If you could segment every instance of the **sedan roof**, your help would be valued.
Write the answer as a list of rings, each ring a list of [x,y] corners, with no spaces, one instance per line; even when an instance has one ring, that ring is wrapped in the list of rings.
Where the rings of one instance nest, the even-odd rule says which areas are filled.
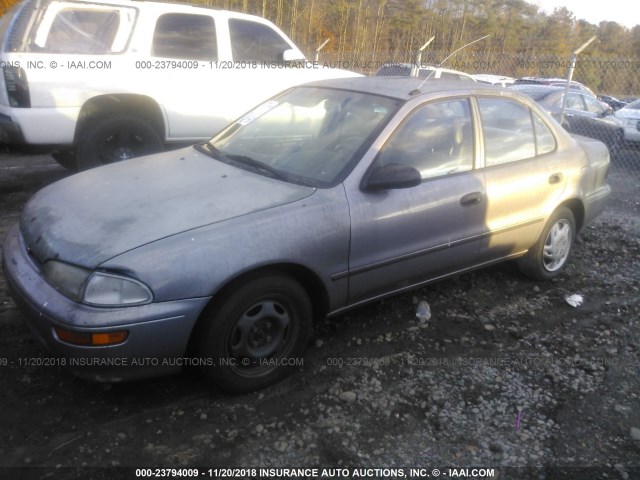
[[[379,95],[407,101],[419,94],[427,94],[448,91],[463,91],[468,93],[476,91],[506,91],[503,88],[485,84],[456,80],[428,79],[409,77],[355,77],[324,80],[310,83],[306,85],[330,88],[350,90]],[[416,89],[420,89],[418,93],[414,93]]]

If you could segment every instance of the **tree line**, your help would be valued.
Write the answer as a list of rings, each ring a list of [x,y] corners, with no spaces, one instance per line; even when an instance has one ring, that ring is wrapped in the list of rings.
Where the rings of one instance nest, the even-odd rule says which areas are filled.
[[[525,0],[190,0],[181,3],[192,3],[253,14],[268,18],[285,31],[310,58],[314,58],[316,48],[326,40],[330,40],[319,54],[320,60],[339,61],[363,73],[372,73],[385,62],[413,62],[417,51],[430,37],[435,38],[422,55],[422,62],[438,64],[454,50],[485,35],[489,37],[464,49],[450,59],[445,66],[473,73],[491,73],[518,77],[528,75],[565,77],[571,52],[595,35],[599,40],[591,45],[580,55],[575,71],[575,78],[602,92],[622,94],[640,93],[640,24],[630,29],[613,22],[603,21],[598,26],[578,18],[564,6],[547,13]],[[0,11],[14,4],[17,0],[0,0]]]
[[[313,59],[316,48],[327,39],[331,39],[320,53],[319,58],[346,61],[355,66],[379,66],[385,62],[413,62],[417,51],[430,37],[435,38],[422,54],[422,62],[438,64],[455,49],[486,35],[490,37],[465,48],[444,65],[473,73],[491,73],[518,77],[529,75],[565,77],[572,52],[594,35],[598,38],[578,58],[574,78],[600,91],[622,95],[640,91],[640,24],[630,29],[615,22],[604,21],[597,25],[578,18],[565,7],[556,8],[551,14],[524,0],[240,0],[194,0],[196,3],[263,16],[277,24]]]
[[[614,54],[623,57],[637,57],[640,53],[640,24],[630,30],[614,22],[601,22],[598,26],[578,18],[565,7],[556,8],[550,15],[524,0],[277,0],[194,0],[194,3],[259,15],[268,18],[285,30],[298,44],[312,52],[326,37],[334,40],[326,49],[353,53],[392,52],[415,50],[429,38],[435,35],[434,49],[449,51],[484,35],[492,35],[487,43],[474,46],[472,50],[487,50],[515,54],[548,54],[565,56],[593,35],[598,36],[600,42],[591,48],[591,54],[597,56]]]

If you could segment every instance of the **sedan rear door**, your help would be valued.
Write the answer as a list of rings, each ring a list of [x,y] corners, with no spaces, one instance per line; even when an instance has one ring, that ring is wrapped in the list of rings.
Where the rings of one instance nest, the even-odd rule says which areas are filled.
[[[477,103],[482,126],[484,172],[487,194],[486,222],[489,238],[488,244],[480,253],[480,260],[492,260],[508,257],[525,251],[535,243],[547,218],[555,208],[566,184],[566,158],[558,153],[553,128],[528,106],[513,99],[493,97],[479,97]]]

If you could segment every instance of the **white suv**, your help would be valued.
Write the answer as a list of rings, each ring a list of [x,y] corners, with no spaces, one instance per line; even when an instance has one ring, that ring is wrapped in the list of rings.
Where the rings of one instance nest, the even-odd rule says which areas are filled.
[[[173,144],[193,143],[209,138],[230,121],[261,101],[293,85],[323,78],[355,76],[352,72],[328,68],[307,60],[291,40],[271,22],[255,16],[187,5],[125,0],[76,1],[72,0],[27,0],[17,5],[0,19],[0,65],[4,71],[0,78],[0,142],[49,146],[62,165],[83,169],[160,150]]]

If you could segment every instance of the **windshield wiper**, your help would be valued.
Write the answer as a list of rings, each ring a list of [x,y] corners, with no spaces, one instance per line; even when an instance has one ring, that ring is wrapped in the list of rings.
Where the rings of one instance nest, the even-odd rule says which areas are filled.
[[[251,157],[243,155],[231,154],[225,155],[225,157],[235,162],[248,166],[266,173],[273,178],[288,181],[288,177],[283,173],[267,164],[254,159]],[[218,150],[216,153],[220,153]]]
[[[224,156],[220,151],[211,144],[211,142],[205,142],[207,143],[193,145],[193,148],[206,155],[217,160],[221,161],[225,163],[230,163],[229,159]]]
[[[228,164],[238,163],[266,173],[269,177],[289,182],[293,180],[289,176],[270,166],[269,165],[254,159],[248,156],[233,154],[228,155],[223,153],[209,142],[205,142],[207,143],[194,145],[194,148],[210,157]]]

